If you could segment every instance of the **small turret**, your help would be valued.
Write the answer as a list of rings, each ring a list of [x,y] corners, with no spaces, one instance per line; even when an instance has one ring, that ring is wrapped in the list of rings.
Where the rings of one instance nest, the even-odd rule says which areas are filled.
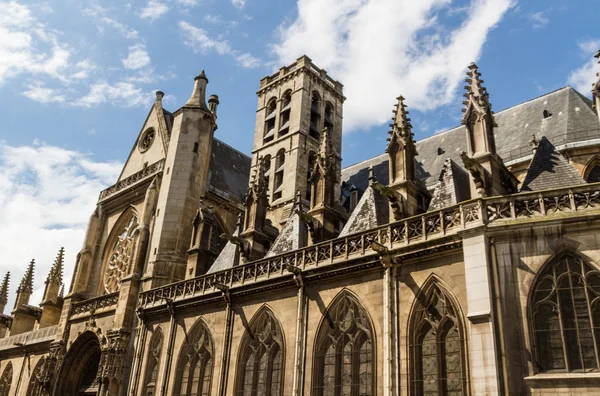
[[[17,294],[13,311],[11,313],[13,320],[11,325],[9,334],[10,336],[33,330],[41,316],[41,308],[29,305],[30,297],[33,291],[33,285],[35,261],[36,260],[32,259],[21,281],[17,290]]]
[[[194,87],[191,95],[184,107],[189,107],[187,106],[195,107],[199,107],[205,110],[208,110],[206,103],[206,89],[208,82],[208,80],[205,73],[203,69],[200,74],[194,78]]]
[[[17,289],[17,295],[14,308],[16,309],[23,305],[29,304],[29,299],[33,291],[33,281],[34,275],[35,259],[32,259]]]
[[[46,302],[51,302],[56,303],[58,298],[60,289],[63,284],[63,276],[64,254],[64,247],[61,247],[53,264],[45,282],[46,286],[42,300],[42,305]]]

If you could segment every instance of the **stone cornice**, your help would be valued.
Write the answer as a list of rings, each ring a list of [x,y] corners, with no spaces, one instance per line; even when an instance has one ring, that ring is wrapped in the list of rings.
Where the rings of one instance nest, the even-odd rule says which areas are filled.
[[[118,182],[112,186],[100,192],[98,202],[102,202],[114,196],[130,189],[139,183],[162,172],[164,168],[165,160],[163,159],[150,165],[145,168]]]

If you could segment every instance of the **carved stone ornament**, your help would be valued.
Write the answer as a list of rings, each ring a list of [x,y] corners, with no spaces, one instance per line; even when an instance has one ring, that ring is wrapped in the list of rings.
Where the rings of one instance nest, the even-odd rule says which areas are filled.
[[[152,128],[150,128],[145,131],[140,139],[139,144],[139,149],[142,153],[148,150],[151,146],[155,138],[155,130]]]
[[[120,286],[120,280],[129,273],[134,252],[136,231],[139,225],[137,217],[132,215],[130,219],[123,228],[121,232],[114,243],[113,249],[109,256],[104,277],[104,285],[106,293],[113,293],[118,291]]]
[[[122,330],[109,330],[107,337],[107,341],[101,348],[102,353],[98,370],[97,378],[99,382],[103,382],[103,380],[115,380],[120,384],[124,377],[126,363],[127,345],[130,334]]]

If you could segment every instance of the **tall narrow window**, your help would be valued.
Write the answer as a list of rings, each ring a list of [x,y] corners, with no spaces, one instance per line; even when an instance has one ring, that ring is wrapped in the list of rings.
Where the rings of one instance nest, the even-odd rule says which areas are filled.
[[[265,143],[269,142],[273,140],[275,136],[276,124],[276,114],[277,116],[276,107],[276,99],[274,98],[269,101],[266,109],[265,122],[263,141]]]
[[[417,297],[411,321],[411,328],[414,329],[410,348],[413,359],[412,376],[412,395],[466,395],[466,378],[464,364],[464,337],[454,304],[449,296],[434,284],[432,285]]]
[[[333,112],[333,106],[331,103],[327,102],[325,106],[324,125],[324,127],[328,129],[331,133],[332,132],[334,128],[333,117],[334,119]]]
[[[370,396],[375,394],[374,385],[374,336],[371,323],[366,312],[356,299],[345,291],[332,305],[327,311],[325,319],[321,325],[317,337],[317,352],[314,370],[315,385],[313,393],[317,396]]]
[[[307,181],[307,185],[305,197],[310,203],[311,199],[311,191],[312,189],[310,181],[312,174],[317,158],[316,154],[314,151],[310,151],[308,157]]]
[[[159,326],[152,336],[147,356],[146,371],[144,382],[145,391],[144,395],[149,396],[154,396],[156,393],[159,368],[161,360],[160,358],[163,342],[163,335],[162,330]]]
[[[536,367],[539,372],[576,372],[595,371],[599,369],[600,327],[600,273],[573,254],[565,253],[546,264],[534,286],[532,296],[531,315],[536,355]]]
[[[276,156],[275,167],[274,180],[273,201],[281,199],[284,186],[283,180],[284,181],[285,156],[285,148],[278,151]]]
[[[12,362],[8,362],[3,372],[2,377],[0,377],[0,396],[7,396],[11,395],[10,391],[12,382],[13,374],[13,369]]]
[[[251,322],[249,331],[244,334],[240,349],[240,359],[238,364],[235,396],[283,396],[283,346],[284,342],[282,332],[278,323],[270,310],[264,308]]]
[[[271,157],[270,155],[266,155],[263,159],[264,167],[264,175],[265,185],[267,186],[267,190],[269,190],[270,186],[270,182],[271,164]],[[269,191],[266,193],[269,194]]]
[[[35,367],[32,373],[29,381],[29,385],[27,391],[27,396],[40,396],[45,395],[45,390],[43,386],[43,367],[45,360],[43,356],[38,362]]]
[[[117,226],[115,227],[107,245],[110,250],[107,252],[106,259],[104,279],[104,287],[106,293],[113,293],[118,291],[120,287],[120,282],[122,278],[130,273],[134,252],[135,252],[136,234],[139,224],[138,219],[132,212],[123,217],[124,221],[119,221]]]
[[[208,329],[202,321],[198,321],[187,336],[186,340],[182,347],[177,366],[175,389],[175,395],[188,396],[209,396],[211,384],[214,360],[213,361],[214,351],[212,339]]]
[[[290,128],[291,106],[291,91],[287,90],[284,94],[281,101],[280,119],[280,123],[278,136],[282,136],[288,133]]]
[[[321,120],[321,111],[320,113],[321,100],[319,95],[317,92],[313,92],[311,102],[311,109],[310,128],[309,135],[318,140],[320,136]]]
[[[595,183],[600,182],[600,161],[596,160],[593,160],[592,164],[587,166],[586,169],[585,176],[585,180],[589,183]]]

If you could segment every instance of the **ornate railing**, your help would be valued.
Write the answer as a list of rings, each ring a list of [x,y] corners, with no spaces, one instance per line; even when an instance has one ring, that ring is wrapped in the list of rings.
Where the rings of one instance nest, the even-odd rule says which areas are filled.
[[[523,193],[507,196],[471,200],[461,204],[415,216],[370,230],[320,243],[291,252],[255,261],[226,270],[167,285],[141,293],[140,305],[144,307],[163,303],[165,299],[179,300],[208,293],[216,292],[215,283],[236,286],[258,281],[285,274],[288,265],[304,269],[312,268],[376,254],[371,248],[371,241],[375,241],[392,249],[396,249],[453,234],[461,230],[484,225],[504,225],[515,220],[536,218],[553,215],[558,212],[577,212],[600,208],[600,182],[569,188]]]
[[[28,345],[49,340],[53,340],[58,331],[58,325],[54,325],[56,326],[51,326],[40,329],[30,331],[20,334],[0,339],[0,349],[7,349],[12,348],[17,345]]]
[[[147,179],[152,176],[156,175],[164,169],[165,160],[163,159],[150,165],[138,172],[118,182],[112,186],[100,192],[99,201],[102,201],[134,185],[143,180]]]
[[[91,313],[103,308],[116,308],[117,302],[118,302],[119,292],[108,294],[102,296],[81,301],[73,303],[72,308],[72,315]]]

